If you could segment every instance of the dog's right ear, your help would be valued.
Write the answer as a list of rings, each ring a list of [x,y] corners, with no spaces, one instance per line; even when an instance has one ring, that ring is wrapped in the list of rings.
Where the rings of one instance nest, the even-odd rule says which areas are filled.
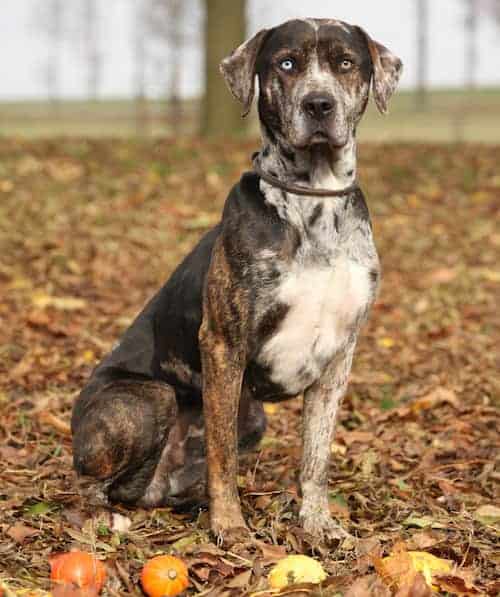
[[[242,116],[246,116],[250,110],[254,94],[255,86],[255,68],[257,57],[265,37],[269,30],[263,29],[238,47],[227,57],[222,60],[219,68],[233,96],[243,104],[243,112]]]

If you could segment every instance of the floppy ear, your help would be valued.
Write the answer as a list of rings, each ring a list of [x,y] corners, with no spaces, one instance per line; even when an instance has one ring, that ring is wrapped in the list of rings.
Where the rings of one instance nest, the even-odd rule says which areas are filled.
[[[250,110],[254,94],[255,84],[255,66],[258,54],[268,30],[264,28],[251,38],[235,49],[228,57],[224,58],[220,64],[220,70],[224,77],[229,89],[234,97],[243,104],[243,112],[242,116],[246,116]]]
[[[370,55],[373,68],[372,81],[372,87],[375,102],[379,111],[383,114],[387,112],[388,101],[394,92],[397,86],[402,73],[403,65],[400,59],[383,45],[375,41],[361,28],[359,28],[365,38]]]

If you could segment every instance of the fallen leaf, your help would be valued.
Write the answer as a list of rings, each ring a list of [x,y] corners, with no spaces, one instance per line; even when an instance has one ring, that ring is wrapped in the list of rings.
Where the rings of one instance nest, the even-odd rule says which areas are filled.
[[[457,277],[458,273],[457,269],[447,268],[438,268],[431,272],[427,277],[428,282],[432,284],[444,284],[449,282],[453,280]]]
[[[500,507],[491,504],[489,505],[484,505],[475,510],[473,517],[475,520],[485,525],[497,525],[500,521]]]
[[[53,505],[42,501],[43,502],[38,502],[27,508],[27,513],[32,516],[36,517],[37,516],[41,516],[50,513],[53,509]]]
[[[391,593],[388,587],[384,584],[380,578],[373,574],[356,579],[343,594],[344,597],[390,597]]]
[[[398,549],[396,546],[391,555],[384,558],[373,558],[375,568],[380,576],[388,586],[407,587],[411,587],[415,581],[415,577],[418,573],[422,574],[428,586],[437,591],[437,587],[433,581],[433,577],[438,574],[446,574],[450,573],[452,569],[452,565],[450,561],[439,558],[426,552],[414,551],[407,551],[400,546]]]
[[[432,591],[425,579],[422,573],[417,573],[414,577],[411,583],[401,586],[395,595],[395,597],[429,597],[432,595]]]
[[[205,229],[210,227],[217,223],[218,219],[218,215],[207,213],[201,212],[196,217],[188,219],[182,222],[182,227],[188,230],[194,230]]]
[[[38,415],[40,422],[53,428],[59,432],[64,435],[71,436],[71,429],[70,425],[52,413],[46,412],[40,412]]]
[[[395,342],[393,338],[389,337],[381,337],[383,338],[379,338],[377,342],[379,346],[383,347],[384,348],[390,348],[394,346]]]
[[[450,403],[454,408],[458,407],[458,400],[454,391],[444,387],[437,387],[425,395],[411,403],[411,409],[414,413],[418,413],[423,410],[427,410],[434,407],[439,404],[444,403]]]
[[[441,592],[446,592],[454,595],[471,596],[481,594],[481,591],[472,584],[468,578],[466,578],[461,574],[454,573],[449,575],[440,575],[435,577],[434,581]]]
[[[261,541],[255,540],[254,543],[259,549],[261,551],[263,559],[263,565],[266,566],[270,564],[275,563],[283,559],[286,555],[286,551],[285,547],[276,545],[270,545],[265,543]]]
[[[480,276],[486,280],[495,283],[499,283],[500,281],[500,272],[497,270],[485,268],[480,268],[479,271]]]
[[[409,540],[409,542],[414,549],[419,550],[425,549],[437,544],[442,540],[431,531],[426,530],[414,533]]]
[[[20,522],[18,522],[7,530],[6,534],[12,538],[16,543],[22,544],[26,538],[32,537],[39,534],[40,532],[39,530],[25,525]]]
[[[115,532],[124,533],[128,532],[130,528],[132,523],[131,519],[126,516],[122,515],[119,513],[112,513],[112,520],[111,529]]]
[[[41,293],[35,293],[32,297],[32,302],[35,307],[43,309],[49,307],[55,308],[57,310],[69,311],[86,309],[87,303],[85,300],[80,298],[67,296],[65,297],[57,297]]]
[[[8,193],[8,192],[12,191],[14,187],[14,183],[10,180],[6,179],[4,180],[0,180],[0,192]]]
[[[174,552],[183,553],[186,549],[188,547],[199,542],[200,538],[199,533],[192,533],[179,539],[171,544],[171,548]]]
[[[226,588],[246,588],[250,581],[252,574],[252,570],[248,569],[238,574],[224,584]]]
[[[447,526],[440,523],[435,520],[430,516],[420,516],[412,514],[403,520],[402,524],[407,527],[413,527],[425,528],[429,527],[434,528],[444,528]]]

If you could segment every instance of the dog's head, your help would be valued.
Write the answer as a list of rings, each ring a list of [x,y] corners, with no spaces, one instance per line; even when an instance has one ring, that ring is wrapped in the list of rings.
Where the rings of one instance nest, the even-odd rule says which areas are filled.
[[[221,62],[221,70],[232,93],[244,106],[244,115],[250,110],[254,92],[255,76],[259,81],[259,116],[268,134],[292,149],[305,149],[316,143],[327,143],[332,147],[342,147],[349,142],[366,107],[371,80],[376,105],[381,112],[386,113],[389,99],[396,87],[402,70],[402,61],[384,46],[374,41],[359,27],[335,20],[323,19],[291,20],[275,28],[260,31]]]

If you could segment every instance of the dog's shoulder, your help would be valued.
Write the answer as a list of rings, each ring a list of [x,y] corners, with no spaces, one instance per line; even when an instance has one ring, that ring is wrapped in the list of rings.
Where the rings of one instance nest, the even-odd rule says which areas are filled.
[[[239,181],[234,185],[229,193],[223,209],[222,220],[224,226],[231,222],[243,218],[247,221],[255,219],[261,219],[266,216],[272,216],[274,210],[270,210],[266,202],[265,197],[260,188],[260,178],[255,172],[244,172]]]
[[[259,251],[267,248],[272,249],[283,245],[283,241],[287,234],[286,226],[273,207],[268,204],[259,186],[260,178],[254,172],[248,172],[243,174],[240,180],[232,189],[229,194],[224,207],[221,225],[222,235],[222,243],[228,259],[239,270],[244,271],[244,264],[252,262]]]

